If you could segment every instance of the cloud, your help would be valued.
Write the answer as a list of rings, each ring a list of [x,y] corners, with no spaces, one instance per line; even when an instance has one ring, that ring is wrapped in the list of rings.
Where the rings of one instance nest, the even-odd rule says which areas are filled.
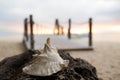
[[[19,22],[23,20],[24,18],[30,14],[32,14],[34,15],[34,19],[37,21],[49,23],[53,22],[55,18],[59,18],[61,21],[65,21],[69,18],[71,18],[75,21],[84,21],[88,19],[89,17],[93,17],[94,18],[98,21],[105,21],[103,20],[109,21],[111,17],[115,19],[117,18],[119,20],[120,9],[119,6],[120,1],[118,0],[9,0],[11,1],[5,0],[0,0],[0,11],[1,13],[0,18],[0,22]]]

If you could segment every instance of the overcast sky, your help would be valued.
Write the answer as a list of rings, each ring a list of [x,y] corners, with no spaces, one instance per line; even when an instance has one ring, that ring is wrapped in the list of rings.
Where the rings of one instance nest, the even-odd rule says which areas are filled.
[[[73,21],[77,22],[82,21],[86,21],[89,17],[93,17],[95,21],[102,22],[100,21],[110,22],[112,21],[116,22],[120,22],[120,0],[0,0],[0,23],[20,23],[22,22],[24,18],[29,16],[29,14],[33,14],[34,16],[34,20],[38,22],[53,23],[55,18],[59,18],[60,20],[64,22],[65,21],[69,19],[67,18],[72,18]]]

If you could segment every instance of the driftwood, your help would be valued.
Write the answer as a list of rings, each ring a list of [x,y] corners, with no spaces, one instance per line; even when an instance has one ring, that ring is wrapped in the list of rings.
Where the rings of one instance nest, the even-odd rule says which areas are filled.
[[[98,80],[96,70],[97,69],[86,61],[82,59],[78,58],[76,59],[72,58],[69,54],[64,52],[65,51],[59,51],[60,56],[64,59],[70,60],[69,66],[67,68],[63,68],[62,70],[57,73],[50,76],[41,77],[28,75],[22,72],[22,68],[32,59],[32,55],[36,53],[36,51],[26,51],[26,52],[15,56],[6,58],[0,62],[0,80]]]

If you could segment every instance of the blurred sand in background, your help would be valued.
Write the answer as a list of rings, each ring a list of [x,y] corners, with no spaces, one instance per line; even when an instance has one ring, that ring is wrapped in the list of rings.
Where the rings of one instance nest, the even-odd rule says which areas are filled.
[[[19,54],[25,51],[25,48],[21,41],[10,41],[4,40],[0,40],[0,60],[4,59],[6,57],[12,56],[18,54]]]
[[[104,42],[95,42],[95,47],[94,51],[72,51],[70,52],[73,57],[78,58],[80,57],[81,58],[86,60],[90,63],[96,67],[98,75],[98,77],[102,78],[104,80],[120,80],[120,43]]]

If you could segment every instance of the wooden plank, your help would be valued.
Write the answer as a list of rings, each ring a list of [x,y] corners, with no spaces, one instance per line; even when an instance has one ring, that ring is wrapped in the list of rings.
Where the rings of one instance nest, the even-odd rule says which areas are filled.
[[[79,43],[77,40],[73,39],[69,39],[66,37],[62,35],[57,36],[59,35],[34,35],[34,40],[35,38],[34,42],[35,40],[34,46],[35,44],[34,49],[36,49],[43,48],[45,43],[46,43],[46,40],[49,36],[51,39],[51,44],[56,47],[60,50],[66,50],[64,51],[73,50],[93,50],[93,47],[88,47],[88,44],[83,44],[83,43],[79,41]],[[30,48],[30,40],[26,41],[25,40],[25,44],[29,50]]]
[[[82,47],[80,48],[76,48],[68,49],[70,48],[66,49],[60,49],[58,50],[70,51],[90,51],[95,49],[92,47]]]

